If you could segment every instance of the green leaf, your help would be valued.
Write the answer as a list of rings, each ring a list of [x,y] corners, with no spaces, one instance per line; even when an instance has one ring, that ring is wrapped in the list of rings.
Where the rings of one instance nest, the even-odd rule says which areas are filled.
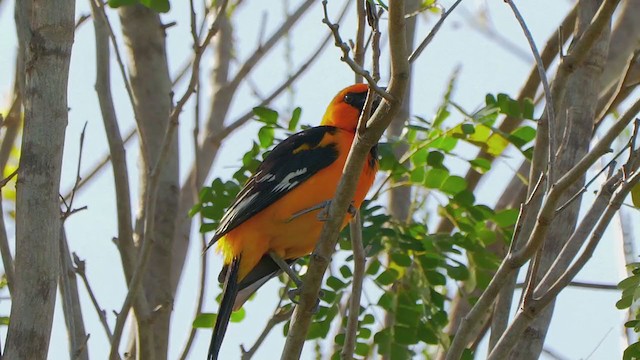
[[[463,281],[468,279],[469,277],[469,272],[467,268],[464,266],[461,265],[457,266],[448,266],[447,269],[447,273],[452,279],[457,280]]]
[[[457,144],[458,140],[458,139],[455,138],[450,136],[441,136],[441,137],[437,139],[432,142],[432,147],[440,149],[446,152],[449,152],[454,149]]]
[[[330,326],[330,321],[322,321],[320,322],[312,322],[309,328],[309,331],[307,335],[307,339],[311,339],[324,338],[328,333]]]
[[[633,287],[637,287],[640,283],[640,276],[635,275],[627,278],[619,282],[617,286],[619,289],[624,290]]]
[[[229,321],[235,323],[240,322],[245,318],[246,314],[246,312],[244,308],[240,308],[239,310],[232,313]]]
[[[433,330],[428,328],[425,326],[420,326],[417,331],[417,335],[420,341],[424,342],[428,344],[437,345],[438,343],[438,338],[436,334]]]
[[[419,321],[422,316],[422,312],[418,310],[421,308],[402,306],[398,306],[396,310],[396,315],[395,319],[397,324],[401,324],[412,328],[417,326]]]
[[[628,347],[625,350],[623,354],[623,360],[635,360],[640,359],[640,342],[635,342],[637,343],[632,344]]]
[[[192,217],[196,215],[200,210],[202,205],[199,203],[197,203],[189,210],[188,215],[190,217]]]
[[[274,129],[273,127],[269,126],[264,126],[259,130],[258,134],[260,145],[263,148],[267,148],[273,144],[275,134]]]
[[[391,284],[398,278],[399,274],[395,269],[387,269],[381,273],[375,280],[377,283],[383,286],[389,285]]]
[[[330,276],[327,280],[326,282],[327,286],[328,286],[334,290],[337,291],[346,287],[347,284],[342,281],[341,280],[334,276]]]
[[[513,226],[516,222],[518,217],[519,211],[518,209],[506,209],[508,210],[499,211],[494,215],[493,220],[501,227],[508,227]]]
[[[435,118],[433,121],[433,128],[440,128],[443,122],[450,116],[450,112],[444,107],[440,107],[442,108],[439,108]]]
[[[458,192],[453,198],[454,201],[462,205],[468,206],[472,206],[473,205],[475,201],[475,197],[472,192],[467,190],[463,190],[463,191]]]
[[[192,325],[195,328],[213,328],[214,325],[217,317],[217,314],[211,313],[202,313],[198,315],[197,315],[195,319],[193,320]]]
[[[8,326],[10,321],[10,318],[7,316],[0,316],[0,325],[3,325]]]
[[[489,137],[486,142],[487,150],[488,153],[494,156],[498,156],[502,153],[509,143],[507,139],[500,134],[496,133],[492,133]]]
[[[341,274],[344,278],[348,278],[352,277],[352,270],[346,265],[342,265],[339,270]]]
[[[367,339],[371,337],[372,336],[372,332],[370,329],[366,328],[360,328],[358,331],[357,337],[360,338]]]
[[[467,187],[467,183],[465,179],[459,176],[454,175],[446,178],[446,179],[440,188],[443,192],[454,195],[466,189]]]
[[[278,112],[274,110],[264,107],[254,107],[253,110],[254,114],[258,117],[258,121],[260,121],[268,125],[276,126],[278,117]]]
[[[380,297],[378,301],[377,305],[388,311],[392,309],[393,305],[393,296],[391,293],[385,292]]]
[[[433,285],[445,285],[446,283],[446,277],[440,273],[436,271],[426,271],[425,274],[428,281]]]
[[[511,133],[508,138],[511,143],[517,147],[521,148],[528,143],[534,139],[536,135],[536,130],[529,126],[522,126]]]
[[[477,158],[470,161],[469,162],[472,168],[479,173],[483,174],[490,170],[491,168],[491,163],[488,159],[482,158]]]
[[[123,6],[128,6],[137,4],[140,1],[136,0],[109,0],[108,3],[109,6],[113,8],[117,8]]]
[[[404,253],[398,253],[400,252],[396,253],[392,253],[390,256],[392,261],[399,266],[404,267],[410,267],[413,262],[410,256]]]
[[[426,164],[428,160],[428,150],[426,147],[418,150],[410,157],[411,161],[416,167],[421,166]]]
[[[394,337],[395,343],[405,345],[410,345],[418,343],[417,333],[417,329],[414,327],[408,327],[396,325],[394,328]]]
[[[218,225],[217,223],[202,223],[200,227],[199,232],[204,234],[205,233],[211,232],[217,229]]]
[[[356,355],[362,356],[366,356],[369,352],[369,345],[365,343],[358,342],[357,344],[356,342],[356,346],[354,351]]]
[[[170,5],[169,0],[140,0],[140,3],[149,8],[159,12],[165,13],[169,11],[170,9]]]
[[[426,172],[426,168],[424,166],[420,166],[413,169],[410,173],[410,178],[411,182],[418,184],[422,184],[423,180],[424,182]]]
[[[444,159],[444,154],[438,151],[432,151],[428,153],[426,161],[427,161],[427,164],[433,167],[442,167]]]
[[[374,324],[375,322],[375,317],[371,314],[366,314],[363,319],[362,322],[363,325],[367,325]]]
[[[369,262],[369,265],[366,271],[367,274],[370,275],[375,275],[378,273],[381,266],[381,264],[380,262],[376,257]]]
[[[301,115],[302,110],[300,107],[296,107],[293,111],[292,116],[290,122],[289,120],[288,129],[289,131],[293,131],[297,129],[298,125]]]
[[[473,124],[464,123],[466,124],[461,124],[461,129],[464,134],[469,135],[475,133],[475,128]]]
[[[485,97],[485,102],[487,106],[495,106],[497,103],[496,98],[491,94],[487,94]]]
[[[621,309],[619,310],[625,309],[630,307],[633,301],[633,296],[624,296],[619,300],[617,301],[615,305],[617,309]]]
[[[374,342],[378,347],[378,354],[382,355],[383,354],[389,353],[391,344],[391,334],[389,328],[385,328],[374,335]]]
[[[437,168],[435,168],[428,171],[425,178],[424,182],[424,186],[430,188],[440,188],[444,182],[449,175],[449,171]]]

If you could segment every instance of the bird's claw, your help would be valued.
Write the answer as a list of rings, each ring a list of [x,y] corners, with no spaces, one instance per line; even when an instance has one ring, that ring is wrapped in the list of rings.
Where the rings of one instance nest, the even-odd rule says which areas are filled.
[[[317,215],[317,219],[320,221],[324,222],[328,220],[329,218],[329,212],[331,201],[327,201],[322,209]],[[355,217],[356,214],[358,210],[354,205],[354,201],[351,201],[347,210],[347,212],[351,217]]]

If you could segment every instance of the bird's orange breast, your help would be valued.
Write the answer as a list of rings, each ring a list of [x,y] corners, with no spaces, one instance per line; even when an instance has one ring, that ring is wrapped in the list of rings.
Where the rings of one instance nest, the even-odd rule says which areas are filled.
[[[241,224],[219,240],[217,247],[224,255],[227,264],[236,256],[242,255],[238,281],[242,280],[256,265],[263,255],[271,251],[276,252],[282,259],[292,259],[307,255],[313,250],[319,238],[324,222],[318,219],[319,209],[291,219],[294,214],[313,207],[333,198],[337,187],[355,134],[340,129],[327,140],[336,143],[339,156],[333,163],[290,191],[280,199]],[[359,208],[373,183],[377,169],[377,162],[367,161],[362,170],[353,200],[353,206]],[[343,223],[343,228],[348,222],[351,216],[347,215]]]

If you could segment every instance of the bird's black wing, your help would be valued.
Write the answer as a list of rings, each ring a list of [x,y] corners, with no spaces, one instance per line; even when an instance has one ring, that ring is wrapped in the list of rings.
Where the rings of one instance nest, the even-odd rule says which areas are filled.
[[[333,163],[338,157],[338,150],[335,143],[321,144],[322,139],[327,135],[335,134],[338,129],[331,126],[319,126],[304,130],[285,139],[275,147],[258,168],[255,174],[251,176],[223,217],[209,246],[210,246],[227,233],[278,200],[290,191],[311,177],[319,171]]]

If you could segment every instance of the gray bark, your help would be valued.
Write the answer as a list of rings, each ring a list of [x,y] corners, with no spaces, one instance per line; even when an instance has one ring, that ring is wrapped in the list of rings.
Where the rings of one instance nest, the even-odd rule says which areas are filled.
[[[35,1],[21,1],[16,3],[16,14],[27,15],[30,31],[25,57],[25,87],[23,92],[25,117],[19,175],[17,187],[16,222],[16,256],[15,260],[16,276],[6,345],[4,359],[45,359],[48,349],[54,309],[59,261],[57,254],[60,227],[59,188],[66,125],[68,120],[67,105],[67,87],[70,56],[73,43],[75,0],[62,0],[57,2]]]
[[[165,47],[165,34],[158,13],[141,5],[123,7],[119,10],[123,33],[129,53],[129,61],[128,66],[141,145],[142,158],[140,162],[140,193],[139,210],[144,208],[150,170],[155,164],[159,156],[170,116],[172,92]],[[165,359],[167,355],[170,319],[173,300],[170,281],[171,255],[178,200],[179,179],[178,144],[178,132],[175,132],[167,161],[162,166],[157,194],[156,212],[146,216],[155,216],[153,234],[153,246],[143,282],[143,288],[150,307],[157,310],[152,315],[152,319],[141,318],[137,313],[138,321],[150,324],[153,335],[151,343],[146,343],[142,340],[148,336],[141,335],[139,353],[140,358],[145,359],[154,354],[153,359]],[[140,332],[146,331],[144,326],[138,323]],[[141,226],[138,226],[138,239],[140,239]],[[144,222],[138,215],[138,224]]]
[[[591,49],[584,62],[578,65],[568,79],[566,90],[561,94],[554,94],[554,96],[562,96],[555,111],[555,129],[549,129],[554,132],[559,144],[555,156],[556,160],[552,175],[561,176],[588,152],[600,86],[600,79],[608,51],[609,27],[606,27]],[[550,227],[539,256],[539,268],[544,271],[533,274],[537,284],[552,263],[575,228],[580,206],[580,197],[557,215]],[[553,312],[554,303],[545,308],[525,331],[519,342],[514,347],[511,356],[517,359],[539,359]],[[575,33],[578,37],[589,25],[601,2],[597,0],[580,0]],[[558,203],[563,204],[584,185],[584,178],[572,185]]]

